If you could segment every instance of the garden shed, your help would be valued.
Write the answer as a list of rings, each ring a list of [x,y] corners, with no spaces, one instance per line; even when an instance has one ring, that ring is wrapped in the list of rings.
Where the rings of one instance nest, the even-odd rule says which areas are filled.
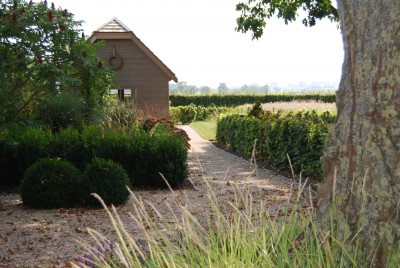
[[[168,117],[169,105],[169,81],[173,81],[178,82],[177,77],[134,33],[117,18],[112,19],[94,31],[90,38],[91,42],[96,42],[100,40],[105,40],[105,46],[97,50],[97,54],[103,59],[105,65],[113,69],[117,72],[115,82],[119,88],[111,90],[110,94],[118,94],[119,100],[130,99],[137,105],[137,107],[146,113],[159,117]]]

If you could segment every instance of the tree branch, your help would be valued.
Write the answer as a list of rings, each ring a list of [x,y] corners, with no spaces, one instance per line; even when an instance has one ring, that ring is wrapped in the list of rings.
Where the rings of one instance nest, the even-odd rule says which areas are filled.
[[[4,125],[0,127],[0,133],[1,133],[5,130],[12,124],[15,122],[23,110],[31,103],[34,98],[39,92],[39,90],[36,90],[29,98],[28,100],[24,102],[24,103],[17,111],[10,121],[5,123]]]

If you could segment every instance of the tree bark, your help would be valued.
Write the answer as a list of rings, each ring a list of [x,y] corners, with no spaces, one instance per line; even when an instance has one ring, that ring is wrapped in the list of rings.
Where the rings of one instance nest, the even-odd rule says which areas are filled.
[[[389,253],[399,245],[400,229],[400,59],[400,0],[338,0],[338,8],[344,45],[345,55],[340,85],[337,95],[338,120],[330,134],[322,161],[325,179],[318,198],[317,211],[322,228],[329,231],[333,222],[339,237],[350,243],[354,237],[360,239],[363,252],[367,253],[376,267],[381,266]]]

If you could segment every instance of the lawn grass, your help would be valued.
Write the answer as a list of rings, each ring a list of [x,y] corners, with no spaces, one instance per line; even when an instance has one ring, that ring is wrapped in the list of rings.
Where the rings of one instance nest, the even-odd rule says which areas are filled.
[[[208,140],[212,141],[216,140],[216,133],[217,123],[216,119],[213,119],[209,121],[199,121],[190,123],[190,126],[201,136],[205,139]]]

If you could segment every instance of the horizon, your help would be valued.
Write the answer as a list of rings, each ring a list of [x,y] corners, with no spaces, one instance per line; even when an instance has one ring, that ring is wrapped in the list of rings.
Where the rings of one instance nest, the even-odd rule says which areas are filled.
[[[284,84],[276,82],[268,83],[262,85],[258,83],[250,83],[238,85],[229,85],[225,83],[230,90],[235,90],[239,89],[244,86],[254,87],[258,87],[267,85],[272,89],[294,90],[296,88],[308,89],[312,90],[313,88],[324,89],[328,89],[337,90],[339,86],[339,82],[337,83],[334,81],[313,81],[307,82],[303,81],[299,81],[294,83],[288,83]],[[185,83],[189,86],[195,86],[199,88],[204,86],[209,87],[212,89],[217,89],[217,87],[212,87],[208,85],[204,85],[198,86],[199,85],[194,85],[185,81],[178,81],[178,84],[172,81],[168,84],[170,89],[178,86],[179,83]]]

